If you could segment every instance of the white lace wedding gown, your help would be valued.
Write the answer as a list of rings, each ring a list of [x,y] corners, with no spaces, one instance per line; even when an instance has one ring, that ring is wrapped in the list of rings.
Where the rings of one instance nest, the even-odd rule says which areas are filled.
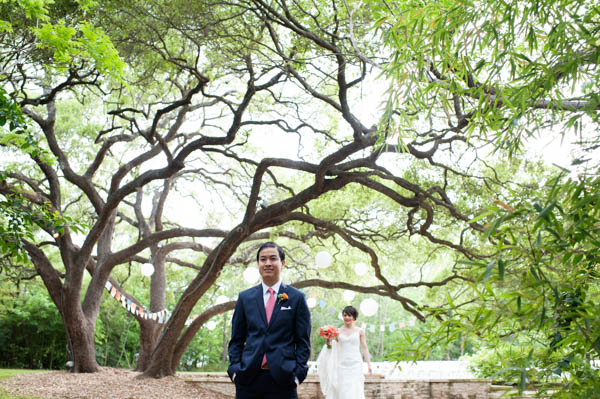
[[[326,399],[364,399],[364,385],[363,362],[360,350],[360,331],[357,327],[354,332],[348,335],[340,333],[338,337],[339,342],[332,341],[332,348],[329,350],[325,344],[317,360],[321,389]]]

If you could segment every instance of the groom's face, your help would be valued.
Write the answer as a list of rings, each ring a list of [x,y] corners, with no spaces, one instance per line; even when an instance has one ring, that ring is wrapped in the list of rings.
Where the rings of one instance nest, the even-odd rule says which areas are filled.
[[[261,250],[258,257],[258,268],[263,281],[266,285],[270,286],[280,281],[281,271],[285,262],[280,260],[279,254],[276,248],[266,247]]]

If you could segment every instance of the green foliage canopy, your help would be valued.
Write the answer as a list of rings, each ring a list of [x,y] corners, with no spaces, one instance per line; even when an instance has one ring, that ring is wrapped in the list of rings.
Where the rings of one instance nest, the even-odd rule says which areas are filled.
[[[447,129],[456,131],[467,128],[470,133],[496,140],[496,145],[514,151],[521,148],[523,138],[550,130],[569,128],[581,129],[590,120],[596,123],[600,100],[597,91],[599,84],[598,63],[600,55],[600,9],[596,2],[587,0],[567,1],[464,1],[444,0],[428,1],[414,0],[393,2],[375,0],[369,2],[377,17],[377,25],[391,53],[392,61],[386,68],[387,75],[393,82],[387,116],[399,116],[395,121],[399,130],[414,128],[414,114],[429,114],[436,109],[442,109],[449,115]]]

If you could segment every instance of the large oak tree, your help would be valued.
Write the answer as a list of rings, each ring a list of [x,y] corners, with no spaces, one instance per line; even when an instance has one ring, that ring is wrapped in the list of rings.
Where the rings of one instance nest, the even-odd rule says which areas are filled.
[[[185,249],[204,252],[196,277],[186,287],[164,328],[139,317],[144,337],[140,366],[150,377],[173,375],[183,352],[198,329],[209,317],[232,307],[231,303],[214,306],[187,327],[186,322],[198,300],[214,285],[224,267],[236,259],[252,258],[252,241],[282,231],[292,240],[322,235],[336,237],[366,256],[378,283],[372,286],[317,279],[302,280],[295,285],[343,288],[392,297],[420,319],[426,317],[419,305],[401,293],[406,288],[439,286],[462,276],[451,272],[438,281],[396,282],[384,272],[377,242],[383,235],[360,230],[368,218],[350,208],[335,217],[312,209],[318,199],[359,188],[374,204],[383,203],[395,218],[395,236],[419,236],[436,246],[452,249],[469,258],[477,257],[471,246],[473,234],[485,230],[471,221],[473,214],[450,181],[457,178],[495,185],[494,174],[477,176],[459,160],[462,153],[473,149],[462,129],[468,125],[461,107],[432,109],[436,127],[409,134],[397,131],[389,117],[406,114],[378,105],[388,85],[375,79],[389,58],[369,27],[374,17],[358,2],[326,3],[243,1],[175,2],[109,3],[83,9],[70,2],[58,3],[48,12],[53,24],[34,29],[25,15],[13,31],[2,33],[2,86],[30,121],[45,155],[29,153],[30,161],[6,167],[0,192],[28,200],[25,207],[43,207],[58,217],[51,223],[39,223],[42,233],[21,242],[63,317],[77,372],[95,372],[94,328],[105,285],[118,265],[151,260],[158,270],[153,279],[151,311],[164,307],[164,263],[171,252]],[[164,214],[174,183],[182,190],[201,187],[199,193],[220,195],[222,200],[210,202],[211,215],[231,215],[218,226],[205,215],[204,225],[189,221],[172,224]],[[151,215],[144,214],[143,200],[157,192]],[[388,141],[399,134],[405,139],[402,145]],[[299,225],[309,236],[293,233]],[[123,59],[114,59],[113,44]],[[85,274],[92,276],[84,291]],[[65,19],[80,30],[68,28]]]

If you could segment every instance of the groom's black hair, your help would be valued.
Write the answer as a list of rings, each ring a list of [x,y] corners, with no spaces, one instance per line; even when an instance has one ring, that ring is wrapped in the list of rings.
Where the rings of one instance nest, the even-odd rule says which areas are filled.
[[[343,309],[342,314],[346,314],[352,317],[353,317],[354,320],[357,320],[358,316],[358,312],[357,309],[352,306],[347,306]]]
[[[279,257],[281,261],[285,261],[285,254],[283,250],[280,246],[273,242],[264,242],[259,248],[257,252],[257,256],[256,257],[258,263],[260,251],[261,252],[264,248],[273,248],[277,249],[279,256]]]

